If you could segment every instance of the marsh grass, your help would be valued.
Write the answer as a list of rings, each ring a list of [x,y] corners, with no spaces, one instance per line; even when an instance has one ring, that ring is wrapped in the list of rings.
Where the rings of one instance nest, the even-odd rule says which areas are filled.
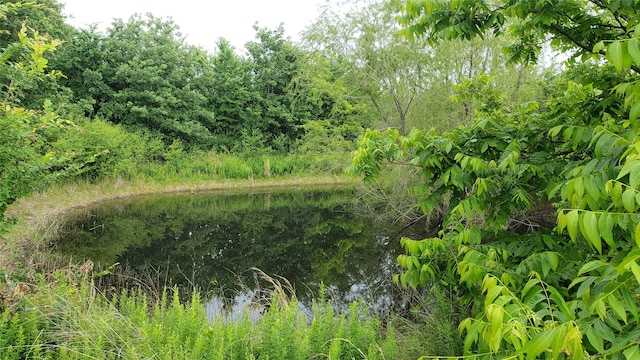
[[[307,176],[316,174],[325,174],[340,175],[349,164],[350,159],[347,153],[341,155],[313,154],[288,154],[284,155],[276,154],[262,155],[217,153],[211,152],[191,151],[168,157],[161,161],[146,161],[127,166],[115,166],[119,164],[107,168],[94,171],[81,171],[71,177],[73,179],[85,179],[91,181],[120,177],[130,181],[138,179],[161,181],[171,181],[175,179],[194,181],[208,179],[268,179],[273,177],[294,176]]]
[[[310,315],[303,314],[291,286],[285,279],[272,278],[260,273],[271,285],[266,309],[261,320],[256,323],[250,321],[247,314],[234,321],[219,317],[208,319],[199,292],[194,291],[188,301],[182,301],[175,288],[164,288],[158,296],[150,296],[141,291],[125,290],[108,298],[93,286],[93,277],[84,270],[73,268],[59,271],[47,278],[41,276],[33,281],[31,288],[13,299],[11,306],[4,308],[0,320],[0,359],[46,358],[57,359],[324,359],[398,359],[398,349],[395,343],[395,331],[390,327],[383,328],[378,320],[369,315],[365,305],[354,303],[347,314],[335,314],[330,303],[321,298],[314,304]]]

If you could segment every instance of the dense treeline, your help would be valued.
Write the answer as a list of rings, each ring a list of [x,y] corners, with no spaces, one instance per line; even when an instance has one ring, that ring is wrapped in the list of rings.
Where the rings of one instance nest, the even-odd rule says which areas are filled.
[[[217,55],[212,56],[201,49],[185,44],[174,23],[149,16],[135,16],[127,21],[116,20],[104,35],[91,29],[77,32],[56,59],[58,67],[69,78],[59,83],[73,92],[72,102],[84,105],[84,115],[90,118],[97,117],[132,128],[149,130],[160,135],[167,144],[177,139],[189,146],[208,149],[230,148],[240,143],[243,136],[260,138],[263,146],[272,146],[280,150],[289,150],[302,135],[300,127],[310,116],[328,118],[319,107],[311,108],[303,113],[294,103],[294,99],[306,95],[294,93],[289,84],[298,75],[303,56],[284,36],[282,27],[274,31],[256,28],[257,41],[246,45],[250,55],[247,59],[238,57],[226,41],[220,40]]]
[[[62,5],[54,0],[44,0],[33,3],[5,3],[3,10],[3,31],[0,46],[4,50],[3,65],[13,69],[0,75],[5,96],[4,104],[31,111],[40,111],[46,102],[50,113],[63,126],[38,128],[38,145],[23,147],[55,160],[42,175],[81,176],[96,179],[105,176],[136,177],[136,172],[153,176],[164,173],[158,167],[181,159],[190,163],[206,163],[206,158],[224,154],[255,157],[270,154],[308,156],[301,163],[301,169],[312,170],[310,155],[319,155],[317,171],[343,168],[363,127],[397,128],[404,134],[413,126],[423,129],[446,128],[471,121],[476,104],[470,96],[451,101],[455,84],[480,72],[496,76],[495,86],[507,92],[512,99],[540,96],[540,88],[534,80],[536,70],[522,66],[506,67],[500,46],[504,39],[493,37],[471,43],[458,42],[430,48],[424,41],[411,41],[399,35],[395,17],[400,1],[354,3],[347,16],[328,5],[315,23],[310,25],[299,45],[286,38],[284,28],[268,29],[255,26],[255,40],[247,43],[242,56],[222,37],[213,53],[187,44],[175,22],[150,15],[135,15],[128,20],[116,19],[103,32],[94,27],[76,29],[66,24],[61,12]],[[24,42],[35,37],[48,46],[34,72],[26,71],[22,64],[36,48]],[[14,200],[13,186],[7,186],[4,203],[10,204]],[[38,182],[21,181],[26,191]],[[26,162],[36,159],[33,154],[25,157]],[[329,166],[328,159],[338,161]]]

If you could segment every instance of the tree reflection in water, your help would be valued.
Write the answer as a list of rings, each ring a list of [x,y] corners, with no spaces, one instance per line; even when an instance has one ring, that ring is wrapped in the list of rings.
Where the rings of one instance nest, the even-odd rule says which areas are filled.
[[[399,270],[395,260],[400,251],[398,228],[371,220],[357,211],[352,190],[263,192],[247,194],[193,194],[149,196],[111,201],[70,215],[61,236],[56,243],[56,251],[69,256],[76,262],[91,260],[100,268],[118,263],[119,274],[127,273],[139,285],[142,279],[146,286],[176,286],[184,291],[199,289],[208,297],[207,307],[211,313],[237,311],[239,307],[263,295],[259,288],[266,286],[250,269],[257,268],[271,276],[280,276],[292,282],[302,306],[308,306],[323,284],[329,297],[336,306],[343,307],[356,300],[362,300],[380,314],[391,308],[396,289],[391,279]],[[120,276],[111,276],[101,280],[105,289],[116,288],[127,282]]]

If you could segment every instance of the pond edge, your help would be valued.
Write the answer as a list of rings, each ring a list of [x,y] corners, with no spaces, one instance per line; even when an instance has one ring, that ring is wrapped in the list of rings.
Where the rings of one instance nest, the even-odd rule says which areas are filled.
[[[166,183],[155,181],[142,180],[126,181],[119,178],[96,183],[86,182],[76,182],[51,186],[47,189],[20,199],[10,206],[6,214],[17,221],[2,238],[0,245],[0,267],[11,268],[17,263],[38,268],[47,268],[46,264],[54,262],[47,248],[48,241],[55,237],[64,220],[65,216],[69,211],[82,208],[106,201],[145,195],[191,193],[242,193],[248,191],[276,189],[291,187],[296,189],[357,186],[360,179],[343,175],[329,176],[295,177],[263,179],[217,180],[174,182]]]

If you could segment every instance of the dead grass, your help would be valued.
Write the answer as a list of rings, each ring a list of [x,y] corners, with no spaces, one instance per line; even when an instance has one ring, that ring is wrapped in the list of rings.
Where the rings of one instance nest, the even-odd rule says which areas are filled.
[[[67,212],[105,201],[142,195],[169,193],[230,192],[240,192],[257,189],[308,188],[341,186],[354,184],[357,180],[353,178],[342,176],[324,176],[322,177],[304,177],[256,180],[191,181],[166,183],[145,181],[134,181],[130,182],[119,179],[104,181],[99,183],[79,182],[54,186],[42,192],[34,193],[17,201],[8,208],[7,215],[16,218],[17,222],[1,240],[0,245],[0,267],[9,268],[17,262],[39,268],[45,267],[55,261],[48,249],[49,240],[55,237],[62,225]]]

